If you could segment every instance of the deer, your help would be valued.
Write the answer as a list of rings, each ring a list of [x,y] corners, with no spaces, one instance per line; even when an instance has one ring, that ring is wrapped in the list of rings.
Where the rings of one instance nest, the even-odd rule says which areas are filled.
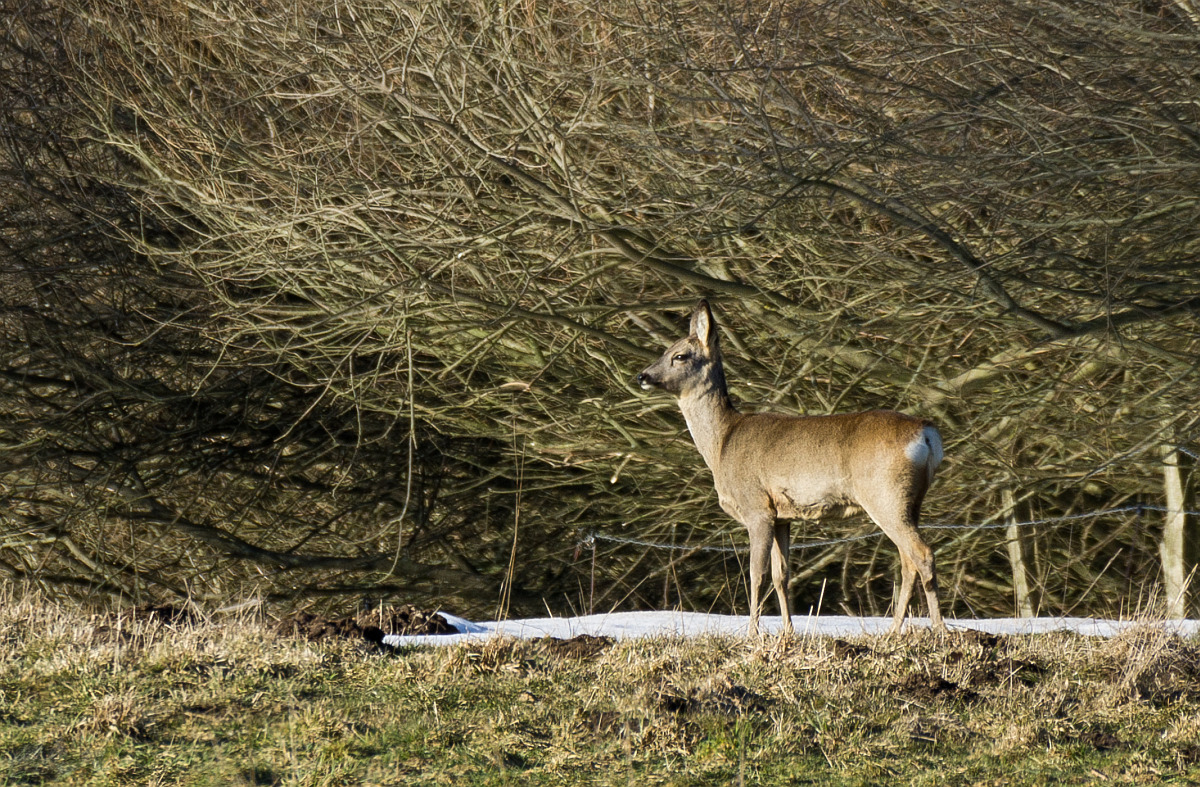
[[[760,591],[768,566],[782,616],[784,636],[794,634],[789,599],[790,522],[865,512],[900,552],[901,577],[889,634],[899,633],[905,621],[916,578],[919,574],[933,630],[944,633],[933,552],[918,533],[920,508],[944,454],[940,433],[931,421],[888,410],[805,416],[774,413],[743,413],[734,408],[729,397],[715,320],[707,301],[701,299],[691,315],[689,334],[671,345],[659,359],[639,373],[634,380],[643,390],[659,389],[676,396],[692,439],[711,472],[721,509],[746,528],[749,535],[750,614],[749,635],[759,635]]]

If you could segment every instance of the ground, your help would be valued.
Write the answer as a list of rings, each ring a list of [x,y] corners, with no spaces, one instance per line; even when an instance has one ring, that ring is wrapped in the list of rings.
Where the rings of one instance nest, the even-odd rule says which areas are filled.
[[[490,640],[449,645],[390,648],[352,628],[311,641],[306,630],[252,617],[222,618],[168,613],[91,616],[38,602],[17,599],[0,610],[0,784],[841,784],[1200,783],[1200,642],[1144,626],[1106,639],[1063,632],[1017,636],[959,632],[940,638],[918,628],[902,636],[750,638],[739,636]]]

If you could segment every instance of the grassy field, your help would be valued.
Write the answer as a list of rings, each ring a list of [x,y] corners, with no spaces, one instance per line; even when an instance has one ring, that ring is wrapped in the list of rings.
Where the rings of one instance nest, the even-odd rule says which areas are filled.
[[[999,638],[959,633],[940,641],[921,631],[901,638],[750,640],[741,638],[657,639],[627,642],[529,641],[383,652],[359,639],[315,643],[278,635],[263,621],[227,619],[173,626],[116,617],[94,617],[18,599],[0,609],[0,784],[825,784],[1200,783],[1200,643],[1144,629],[1109,640],[1062,634]]]

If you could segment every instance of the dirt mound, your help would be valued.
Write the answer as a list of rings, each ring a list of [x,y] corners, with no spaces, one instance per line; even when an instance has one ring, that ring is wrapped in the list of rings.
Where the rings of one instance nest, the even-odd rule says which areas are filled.
[[[409,604],[405,604],[398,607],[383,607],[359,613],[354,619],[361,627],[376,626],[387,634],[410,635],[431,635],[454,634],[459,632],[438,612],[421,610]]]
[[[170,604],[159,604],[147,603],[119,610],[118,616],[124,621],[131,622],[135,621],[148,622],[169,625],[190,624],[199,622],[199,616],[191,609]]]
[[[200,616],[191,608],[165,604],[147,603],[118,610],[98,617],[90,633],[91,639],[96,642],[119,642],[129,645],[140,645],[154,637],[165,627],[177,627],[194,625],[201,622]]]
[[[613,645],[615,641],[613,637],[581,634],[567,639],[556,638],[547,636],[534,641],[538,649],[545,653],[568,658],[583,659],[591,659],[600,655]]]
[[[715,675],[703,685],[684,691],[674,688],[660,689],[657,693],[657,705],[665,711],[676,714],[702,714],[736,716],[752,713],[763,713],[771,704],[767,697],[733,681],[725,675]]]
[[[926,702],[938,699],[945,699],[971,701],[977,700],[979,696],[975,691],[940,677],[914,672],[904,679],[893,685],[893,689],[899,694],[914,700]]]
[[[458,633],[439,613],[420,610],[408,604],[393,608],[380,608],[341,618],[332,618],[313,613],[299,612],[282,619],[274,627],[280,635],[301,637],[310,641],[341,637],[354,639],[361,638],[374,643],[380,643],[387,634],[411,635],[430,634],[437,635]]]
[[[1115,677],[1121,679],[1132,695],[1157,707],[1163,707],[1182,701],[1194,701],[1200,698],[1200,648],[1193,642],[1178,636],[1163,636],[1147,631],[1135,631],[1121,637],[1119,641],[1127,647],[1120,660],[1108,667]]]

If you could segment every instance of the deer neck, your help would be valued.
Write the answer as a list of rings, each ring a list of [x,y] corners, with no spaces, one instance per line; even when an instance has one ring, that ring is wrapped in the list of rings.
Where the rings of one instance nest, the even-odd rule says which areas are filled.
[[[725,440],[738,414],[731,403],[724,385],[714,385],[700,390],[692,391],[680,397],[679,404],[691,435],[696,446],[711,470],[715,472]]]

